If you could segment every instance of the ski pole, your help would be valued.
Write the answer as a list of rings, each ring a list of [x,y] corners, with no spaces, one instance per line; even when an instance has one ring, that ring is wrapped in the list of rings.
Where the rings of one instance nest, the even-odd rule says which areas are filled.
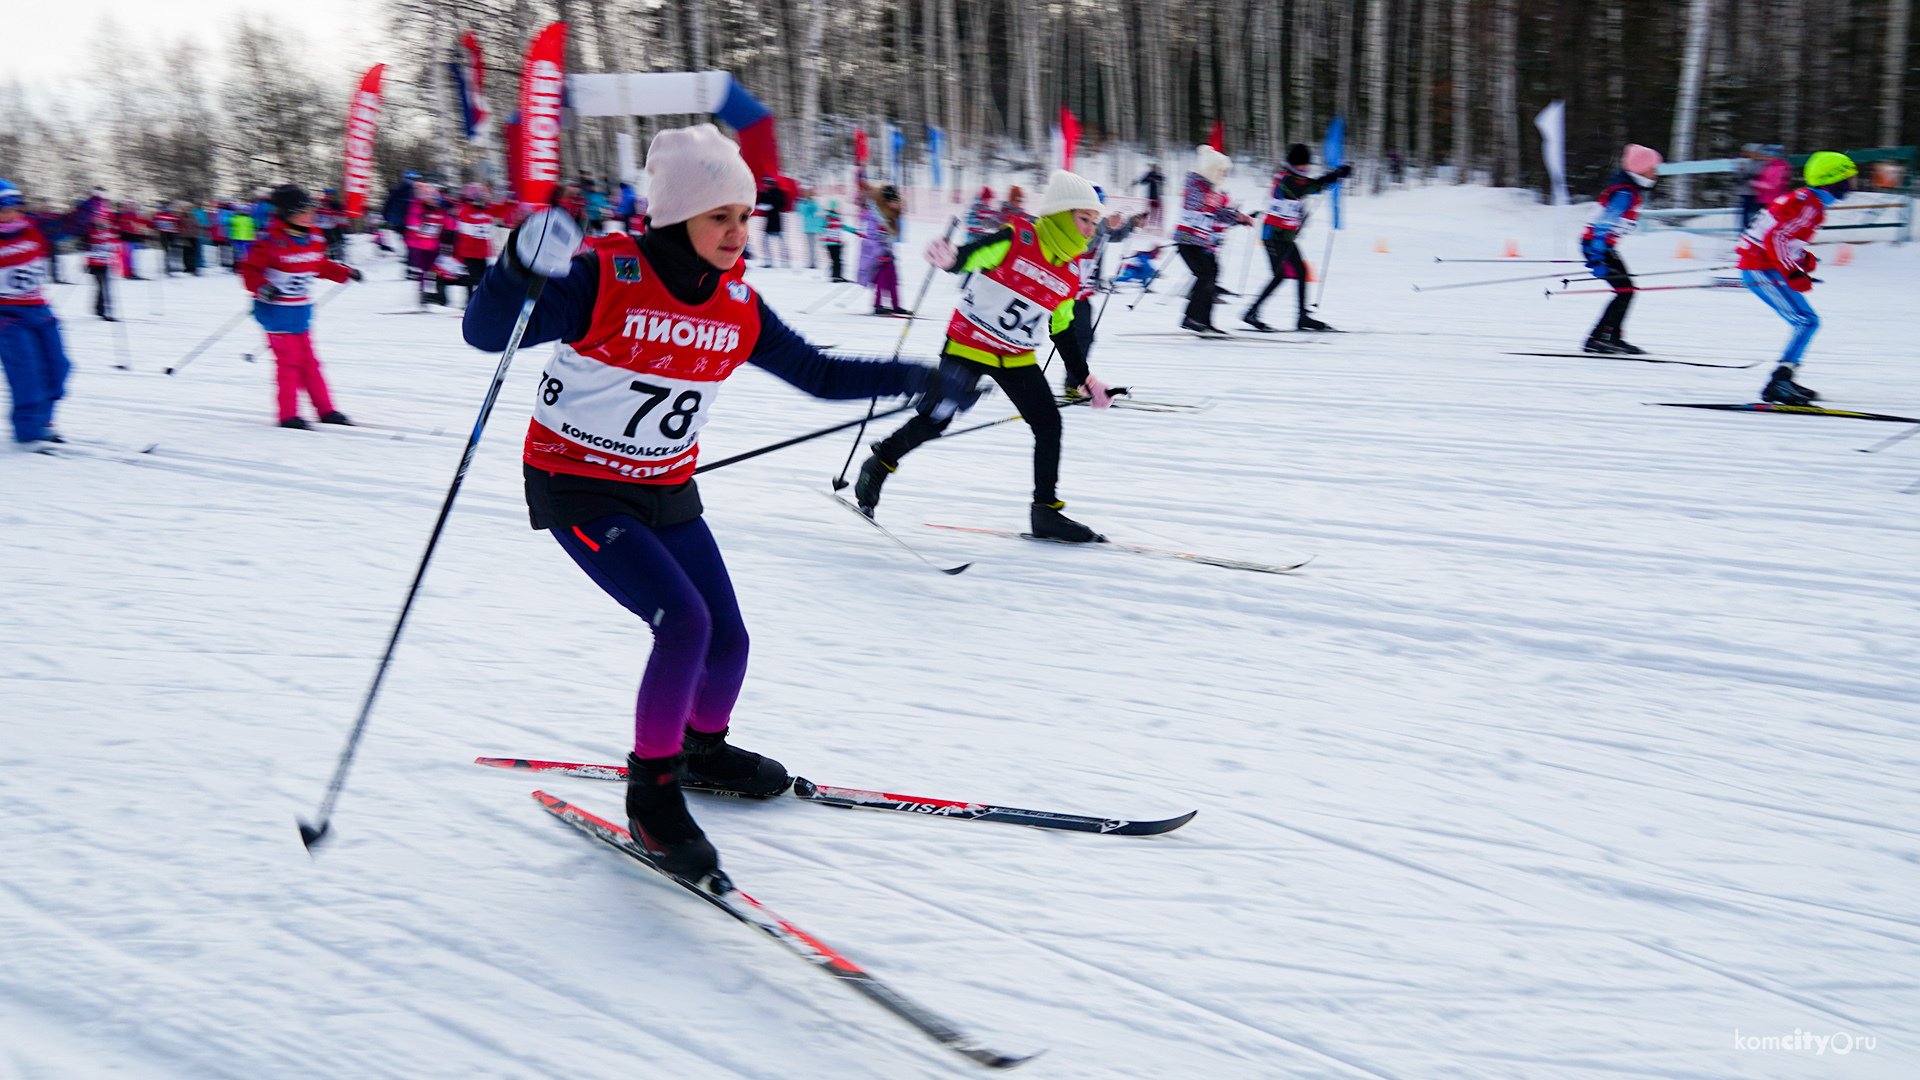
[[[755,457],[840,431],[871,419],[884,418],[914,407],[910,402],[862,420],[852,420],[778,442],[716,461],[699,465],[694,471],[695,475]]]
[[[232,317],[212,335],[205,339],[174,365],[165,369],[165,374],[172,375],[186,366],[229,333],[242,321],[252,313],[252,305],[250,304]],[[348,282],[340,282],[314,305],[316,310],[324,306],[343,291]]]
[[[1879,442],[1868,448],[1858,448],[1861,453],[1874,453],[1892,446],[1920,433],[1920,424],[1913,424],[1907,429]]]
[[[835,285],[820,298],[800,311],[801,314],[810,314],[826,304],[845,291],[846,285]]]
[[[914,307],[909,313],[891,359],[897,361],[912,328],[912,324],[930,288],[937,267],[930,265]],[[873,419],[878,400],[877,396],[872,399],[867,417],[862,421],[839,475],[832,481],[832,490],[839,491],[848,486],[845,476],[864,436],[865,426]],[[947,228],[942,235],[942,239],[950,239],[951,234],[959,223],[959,217],[951,217]]]
[[[1338,230],[1330,228],[1328,232],[1328,237],[1323,256],[1323,262],[1319,273],[1320,287],[1310,307],[1316,310],[1323,299],[1330,275],[1330,266],[1334,240]]]
[[[1469,287],[1538,281],[1560,278],[1570,282],[1577,279],[1563,272],[1554,272],[1520,277],[1474,282],[1446,284],[1433,286],[1412,286],[1415,292],[1428,292]],[[1636,277],[1650,277],[1680,274],[1710,272],[1734,268],[1730,266],[1713,266],[1660,272],[1642,273],[1630,275]]]
[[[519,346],[547,279],[536,275],[531,279],[507,344],[451,482],[427,544],[372,681],[312,824],[299,820],[299,831],[304,845],[311,853],[328,836],[332,814],[366,727],[369,716],[407,618],[463,480],[500,391],[509,366]]]
[[[1543,293],[1548,297],[1557,296],[1636,293],[1651,291],[1665,291],[1689,289],[1739,288],[1743,286],[1710,283],[1694,285],[1648,287],[1638,287],[1623,289],[1600,289],[1564,290],[1556,292],[1550,288]]]
[[[1496,263],[1510,265],[1543,264],[1580,264],[1585,260],[1567,259],[1510,259],[1506,258],[1490,259],[1451,259],[1439,257],[1434,257],[1434,263]]]

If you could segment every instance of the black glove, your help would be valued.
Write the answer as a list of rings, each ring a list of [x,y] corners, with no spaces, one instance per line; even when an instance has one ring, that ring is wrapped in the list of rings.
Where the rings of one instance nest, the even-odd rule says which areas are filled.
[[[262,301],[271,302],[280,298],[281,293],[272,283],[262,283],[256,292],[256,298]]]
[[[972,407],[981,395],[982,389],[978,376],[959,364],[943,364],[928,369],[926,382],[914,401],[915,408],[936,420],[945,420]]]
[[[1332,174],[1335,180],[1339,180],[1344,179],[1352,175],[1354,170],[1352,165],[1348,164],[1344,164],[1334,169]]]
[[[348,280],[356,283],[364,280],[364,274],[360,269],[350,267],[348,270]]]

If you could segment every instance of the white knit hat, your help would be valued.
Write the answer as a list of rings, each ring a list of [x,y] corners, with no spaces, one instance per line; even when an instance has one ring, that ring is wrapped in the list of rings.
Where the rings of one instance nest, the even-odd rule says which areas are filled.
[[[1232,159],[1209,145],[1203,145],[1197,148],[1197,162],[1195,171],[1217,187],[1222,183],[1232,168]]]
[[[709,122],[685,128],[663,130],[655,136],[649,148],[646,165],[648,177],[648,217],[655,228],[679,223],[721,206],[733,204],[755,205],[758,187],[736,144]]]
[[[1100,212],[1105,209],[1094,184],[1075,173],[1057,169],[1050,176],[1035,216],[1044,217],[1064,211],[1086,209]]]

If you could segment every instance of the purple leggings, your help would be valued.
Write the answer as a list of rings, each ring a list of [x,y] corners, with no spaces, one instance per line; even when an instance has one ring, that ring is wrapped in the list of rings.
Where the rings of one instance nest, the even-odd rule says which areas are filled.
[[[642,758],[668,757],[680,751],[686,727],[712,733],[726,729],[745,674],[750,644],[721,554],[702,518],[654,529],[626,515],[609,515],[586,525],[549,530],[573,559],[606,592],[653,627],[654,645],[639,688],[635,712],[635,754]]]
[[[892,259],[884,259],[878,265],[874,282],[875,294],[875,303],[877,307],[899,307],[899,299],[898,276],[895,264]],[[891,298],[889,302],[882,298]]]

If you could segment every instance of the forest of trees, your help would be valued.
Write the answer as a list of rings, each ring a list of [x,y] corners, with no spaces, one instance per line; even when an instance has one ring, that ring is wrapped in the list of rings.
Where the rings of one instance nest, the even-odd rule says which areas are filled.
[[[1217,119],[1224,124],[1227,152],[1264,169],[1293,141],[1317,142],[1334,114],[1347,116],[1348,157],[1369,171],[1395,153],[1414,177],[1544,188],[1533,115],[1554,99],[1566,101],[1570,180],[1575,191],[1591,191],[1626,141],[1648,143],[1676,159],[1733,156],[1745,142],[1783,143],[1791,153],[1914,143],[1913,0],[1199,0],[517,0],[385,0],[379,62],[389,63],[387,105],[378,143],[383,174],[439,168],[434,136],[452,108],[443,65],[459,33],[475,30],[488,56],[487,93],[499,115],[511,110],[521,50],[542,24],[568,20],[571,71],[728,70],[778,114],[787,171],[805,178],[847,164],[852,128],[899,124],[917,161],[928,124],[947,131],[952,163],[1000,172],[1041,166],[1054,111],[1064,103],[1083,123],[1086,150],[1124,146],[1178,168]],[[304,44],[268,23],[231,26],[219,66],[192,44],[162,45],[146,54],[101,50],[95,101],[55,101],[0,83],[0,171],[61,199],[97,183],[141,199],[235,193],[286,178],[337,187],[342,113],[356,71],[319,76],[299,59]],[[567,133],[568,172],[612,173],[616,132],[640,135],[687,118],[585,119]],[[474,151],[460,147],[453,165],[472,167]]]

